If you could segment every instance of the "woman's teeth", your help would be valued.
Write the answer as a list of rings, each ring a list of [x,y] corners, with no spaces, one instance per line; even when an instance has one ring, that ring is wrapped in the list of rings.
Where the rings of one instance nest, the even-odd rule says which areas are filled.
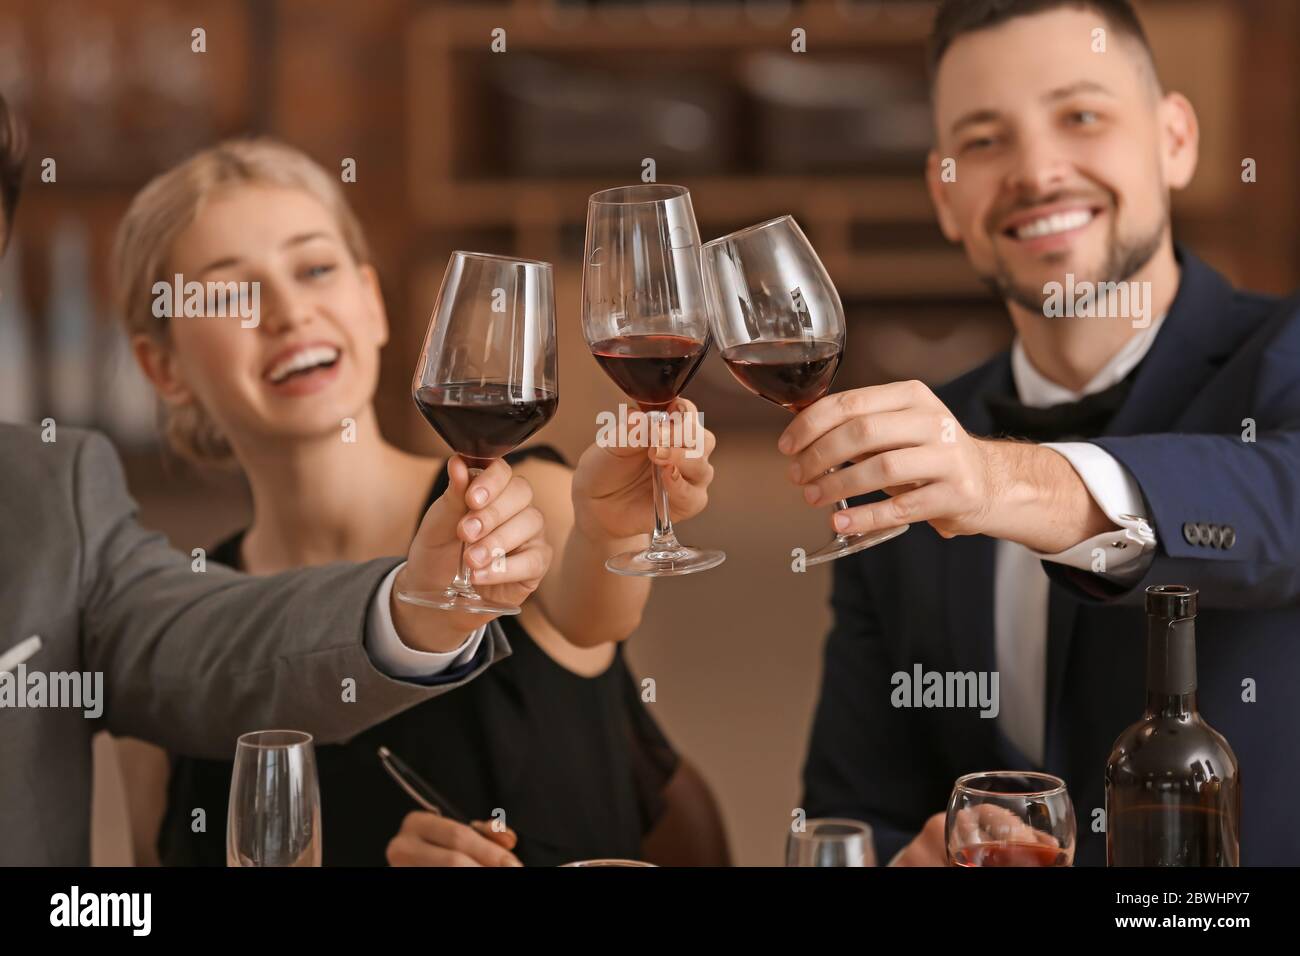
[[[308,348],[293,354],[275,365],[267,376],[272,384],[279,384],[292,375],[315,367],[332,365],[340,356],[339,349],[329,346],[318,346]]]
[[[1092,221],[1094,214],[1091,210],[1080,210],[1072,212],[1061,213],[1043,217],[1018,227],[1014,231],[1016,238],[1022,240],[1034,239],[1053,235],[1081,228]]]

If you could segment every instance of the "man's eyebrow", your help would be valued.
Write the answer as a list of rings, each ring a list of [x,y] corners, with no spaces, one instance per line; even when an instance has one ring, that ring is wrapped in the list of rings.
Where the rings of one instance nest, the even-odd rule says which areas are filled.
[[[1052,103],[1082,93],[1097,93],[1111,97],[1116,96],[1111,90],[1096,81],[1082,80],[1050,91],[1042,97],[1043,102]],[[984,123],[995,122],[1002,118],[1002,114],[996,110],[986,108],[967,113],[952,124],[951,131],[954,135],[964,127]]]
[[[989,122],[994,122],[1001,118],[1001,113],[991,109],[981,109],[966,114],[953,123],[950,131],[955,134],[966,126]]]
[[[1111,97],[1115,95],[1111,90],[1096,81],[1088,80],[1082,80],[1051,91],[1042,97],[1044,102],[1054,102],[1081,93],[1099,93]]]

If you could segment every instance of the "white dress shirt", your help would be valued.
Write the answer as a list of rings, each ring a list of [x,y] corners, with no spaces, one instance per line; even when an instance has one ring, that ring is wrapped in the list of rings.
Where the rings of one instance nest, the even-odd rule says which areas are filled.
[[[1068,459],[1098,505],[1118,529],[1086,540],[1057,554],[1040,554],[1012,541],[998,540],[995,561],[994,621],[1000,697],[999,726],[1009,739],[1037,766],[1043,763],[1046,714],[1046,673],[1049,579],[1039,562],[1046,560],[1097,573],[1116,581],[1134,582],[1144,574],[1153,557],[1156,540],[1140,490],[1128,471],[1099,446],[1085,442],[1045,444]],[[1108,388],[1123,380],[1148,352],[1163,321],[1163,315],[1129,340],[1079,393],[1048,380],[1031,364],[1019,339],[1013,345],[1011,359],[1013,378],[1020,401],[1030,407],[1045,407],[1073,401]]]
[[[399,637],[392,621],[390,599],[394,579],[406,562],[396,567],[384,578],[371,603],[365,637],[365,648],[377,668],[392,678],[431,678],[451,668],[468,662],[473,658],[487,630],[487,624],[472,632],[459,647],[447,652],[424,652],[408,647]]]

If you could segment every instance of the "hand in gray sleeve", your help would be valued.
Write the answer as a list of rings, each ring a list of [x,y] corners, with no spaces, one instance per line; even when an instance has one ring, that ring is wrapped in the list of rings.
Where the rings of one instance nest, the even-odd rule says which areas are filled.
[[[340,564],[259,578],[243,576],[215,564],[196,572],[189,557],[169,547],[162,535],[141,529],[116,455],[105,439],[90,433],[79,440],[72,481],[79,541],[75,581],[51,582],[51,587],[73,589],[80,612],[85,667],[104,673],[107,726],[113,733],[151,740],[173,751],[197,756],[230,757],[237,735],[255,729],[286,727],[311,732],[320,743],[342,741],[420,701],[456,688],[510,651],[499,625],[491,623],[471,669],[457,668],[457,680],[426,686],[391,678],[376,668],[363,644],[371,602],[382,580],[399,562],[388,558],[360,565]]]

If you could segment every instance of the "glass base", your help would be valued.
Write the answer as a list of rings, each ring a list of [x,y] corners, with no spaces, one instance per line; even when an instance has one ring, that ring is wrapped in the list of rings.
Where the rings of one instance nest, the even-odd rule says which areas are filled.
[[[519,607],[494,603],[486,600],[473,591],[463,592],[450,588],[440,591],[394,591],[397,600],[413,605],[447,611],[456,611],[497,616],[517,615],[522,611]]]
[[[703,571],[720,565],[725,560],[726,554],[719,550],[704,550],[683,546],[671,550],[655,551],[625,552],[609,558],[604,567],[614,573],[627,576],[662,577],[684,575]]]
[[[804,563],[806,567],[828,562],[864,550],[893,539],[907,531],[909,526],[904,525],[867,534],[837,535],[832,541],[820,548],[807,554]]]

